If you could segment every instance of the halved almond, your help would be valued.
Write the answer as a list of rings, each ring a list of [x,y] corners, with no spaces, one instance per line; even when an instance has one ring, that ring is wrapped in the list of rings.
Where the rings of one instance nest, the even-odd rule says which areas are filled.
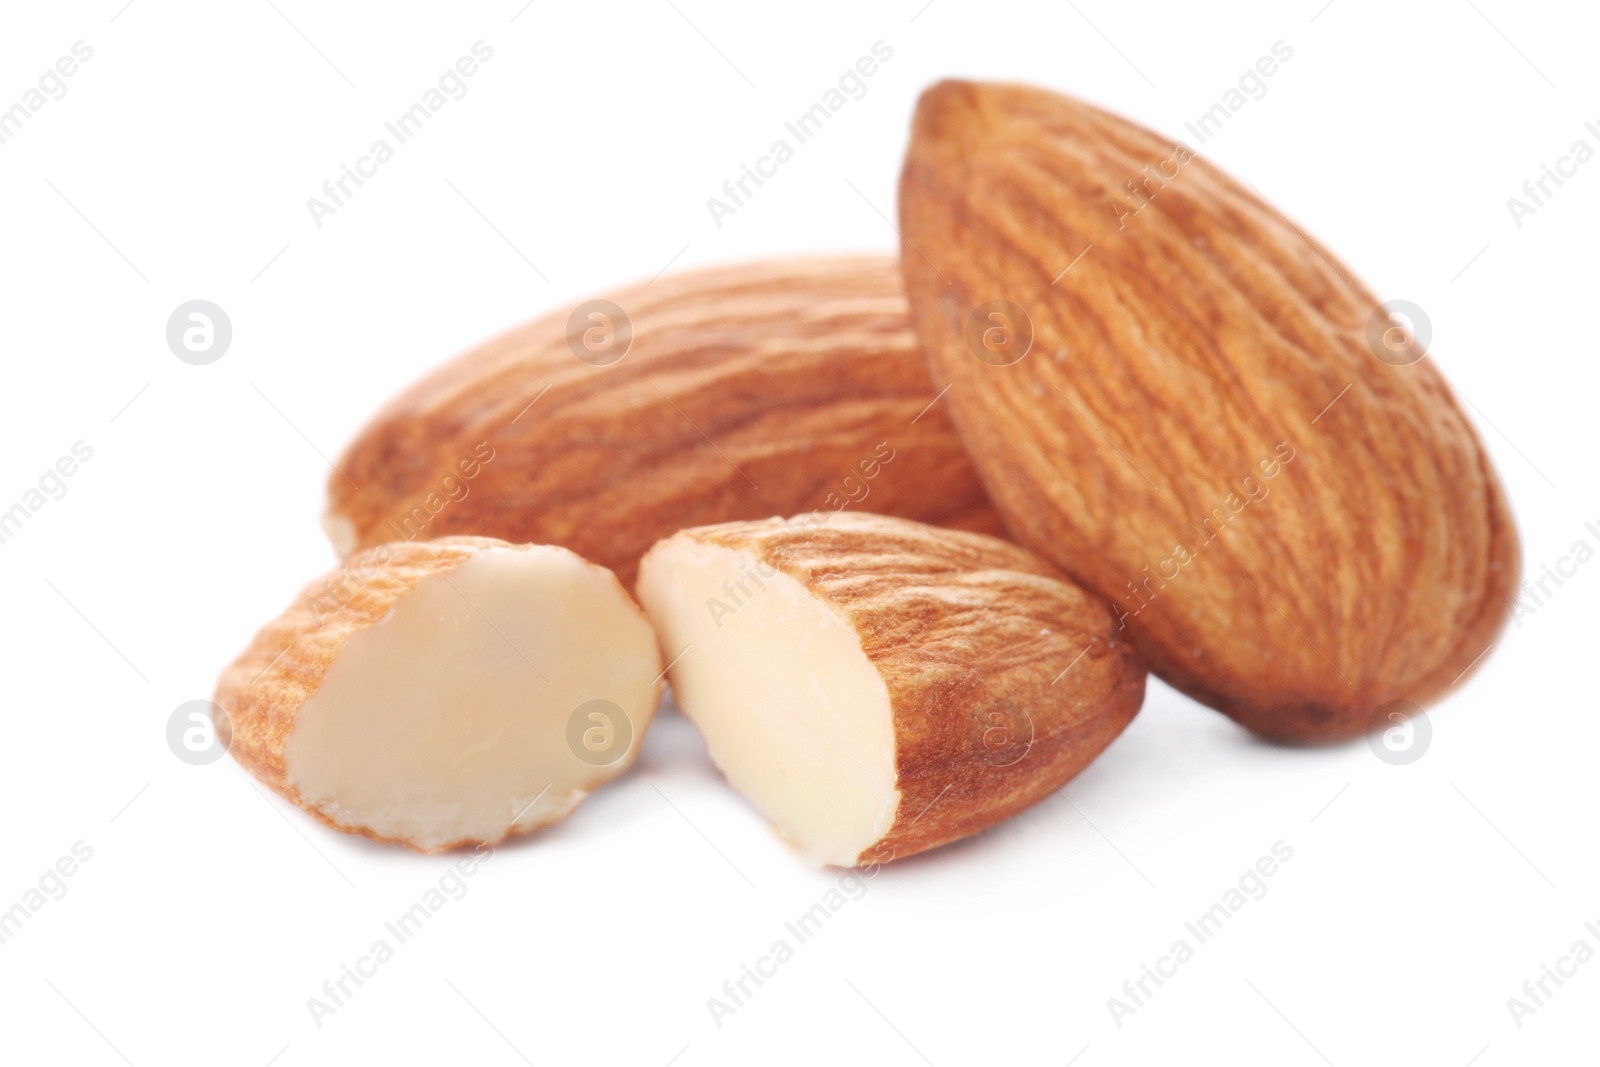
[[[304,591],[283,615],[263,629],[219,681],[215,702],[227,718],[216,725],[235,758],[264,783],[334,827],[430,852],[470,843],[489,843],[560,820],[594,788],[618,775],[635,757],[660,697],[662,666],[651,627],[611,572],[560,548],[455,536],[438,541],[378,546]]]
[[[977,832],[1047,795],[1082,770],[1129,722],[1142,702],[1146,670],[1133,648],[1117,639],[1111,610],[1028,551],[994,538],[875,515],[841,514],[824,524],[775,519],[696,528],[659,542],[642,560],[637,593],[661,638],[678,704],[703,732],[716,766],[808,859],[819,864],[870,865],[922,851]]]

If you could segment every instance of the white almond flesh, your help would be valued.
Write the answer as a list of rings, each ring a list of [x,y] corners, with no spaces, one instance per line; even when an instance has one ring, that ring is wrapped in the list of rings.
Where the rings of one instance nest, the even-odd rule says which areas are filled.
[[[755,560],[745,553],[683,537],[663,542],[642,573],[637,592],[660,633],[666,655],[687,649],[672,671],[677,702],[705,735],[711,757],[728,778],[812,863],[849,865],[890,830],[899,803],[890,701],[885,683],[866,656],[854,628],[832,607],[794,579],[777,572],[761,579],[751,572]],[[737,621],[715,614],[707,604],[729,602],[725,583],[742,581],[753,597],[744,601]]]
[[[557,821],[631,762],[656,707],[662,667],[653,630],[612,574],[559,547],[510,545],[480,538],[449,538],[442,541],[380,547],[388,556],[350,578],[351,567],[314,586],[224,675],[216,702],[227,714],[234,756],[288,798],[337,827],[430,852],[462,844],[494,841]],[[349,595],[330,601],[328,587]]]

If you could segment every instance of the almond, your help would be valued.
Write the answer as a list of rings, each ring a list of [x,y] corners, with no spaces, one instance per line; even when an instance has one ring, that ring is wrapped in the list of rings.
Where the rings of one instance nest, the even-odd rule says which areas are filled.
[[[705,736],[711,756],[730,781],[812,862],[845,866],[884,863],[975,833],[1046,796],[1078,773],[1124,729],[1143,701],[1145,671],[1138,653],[1117,638],[1111,610],[1030,552],[998,539],[875,515],[846,513],[823,523],[799,519],[737,522],[684,531],[652,548],[641,564],[638,594],[660,637],[678,704]]]
[[[329,532],[342,556],[379,542],[468,534],[561,545],[615,572],[631,586],[639,557],[657,540],[687,526],[805,511],[826,514],[850,507],[998,534],[1002,530],[929,379],[912,332],[897,267],[888,257],[750,264],[671,276],[563,310],[497,338],[438,370],[388,405],[351,445],[330,481]]]
[[[659,701],[662,671],[653,630],[613,575],[561,548],[462,537],[410,544],[381,545],[308,588],[221,676],[216,696],[217,730],[235,758],[263,783],[336,828],[430,852],[527,832],[565,817],[592,790],[630,765]]]
[[[914,324],[991,498],[1017,538],[1111,601],[1155,671],[1177,687],[1270,738],[1312,742],[1359,734],[1390,701],[1425,703],[1443,693],[1482,657],[1504,621],[1519,575],[1518,540],[1504,494],[1483,447],[1430,358],[1403,365],[1368,339],[1392,326],[1385,308],[1347,269],[1263,200],[1185,147],[1082,103],[1032,88],[945,82],[922,97],[900,186],[905,271]]]

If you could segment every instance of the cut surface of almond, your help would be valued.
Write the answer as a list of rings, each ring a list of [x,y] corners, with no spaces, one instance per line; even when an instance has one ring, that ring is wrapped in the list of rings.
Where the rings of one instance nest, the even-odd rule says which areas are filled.
[[[481,538],[450,538],[443,541],[384,546],[312,587],[222,676],[216,703],[226,714],[233,755],[268,785],[338,828],[431,851],[466,843],[491,842],[556,821],[632,761],[659,698],[661,665],[652,628],[611,574],[558,547],[516,546]]]
[[[637,592],[661,639],[679,706],[703,733],[715,764],[804,856],[817,864],[867,865],[897,858],[976,832],[1033,802],[1075,775],[1119,733],[1143,700],[1144,669],[1133,650],[1116,642],[1110,610],[1026,551],[989,537],[871,515],[837,515],[821,528],[786,520],[732,523],[686,531],[659,543],[642,561]],[[1050,683],[1081,652],[1085,656],[1059,686]]]
[[[664,549],[639,590],[646,603],[655,605],[677,647],[690,646],[673,671],[676,698],[706,736],[715,761],[734,787],[780,827],[792,827],[801,850],[819,862],[850,863],[882,838],[892,824],[899,799],[894,766],[894,741],[887,686],[866,656],[853,626],[832,606],[812,594],[800,581],[767,567],[764,589],[749,578],[757,561],[740,551],[683,537]],[[727,596],[722,585],[743,578],[754,596],[741,618],[719,619],[706,603]]]

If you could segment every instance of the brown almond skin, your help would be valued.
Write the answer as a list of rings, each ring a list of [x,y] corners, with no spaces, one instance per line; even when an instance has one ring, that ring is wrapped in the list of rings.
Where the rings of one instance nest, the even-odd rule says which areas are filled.
[[[916,329],[990,495],[1015,536],[1112,601],[1159,676],[1265,736],[1291,742],[1329,741],[1363,733],[1391,700],[1425,704],[1445,693],[1488,648],[1504,622],[1520,575],[1518,539],[1503,491],[1483,447],[1430,357],[1403,367],[1378,359],[1366,338],[1378,299],[1329,254],[1248,189],[1170,140],[1078,101],[1027,87],[945,81],[921,99],[899,190],[905,274]],[[998,298],[1023,308],[1035,334],[1029,354],[1007,367],[978,360],[964,335],[973,309]],[[1260,464],[1283,446],[1294,454],[1267,479]]]
[[[871,514],[843,513],[816,527],[799,518],[731,523],[685,531],[680,535],[753,555],[800,582],[850,620],[889,691],[896,744],[895,762],[901,799],[891,831],[858,858],[863,867],[905,857],[978,832],[1046,797],[1085,768],[1129,724],[1144,700],[1146,669],[1138,652],[1118,635],[1113,614],[1106,602],[1078,587],[1042,558],[997,538]],[[997,751],[984,740],[989,730],[1007,731],[1013,740]]]
[[[568,341],[569,306],[506,334],[440,368],[386,406],[348,449],[329,482],[329,528],[342,555],[381,542],[466,534],[564,546],[611,570],[631,588],[639,558],[655,541],[687,526],[851,506],[996,534],[1004,530],[933,387],[912,332],[897,265],[887,256],[744,264],[672,276],[607,295],[632,320],[633,342],[621,360],[600,367],[578,359]]]

